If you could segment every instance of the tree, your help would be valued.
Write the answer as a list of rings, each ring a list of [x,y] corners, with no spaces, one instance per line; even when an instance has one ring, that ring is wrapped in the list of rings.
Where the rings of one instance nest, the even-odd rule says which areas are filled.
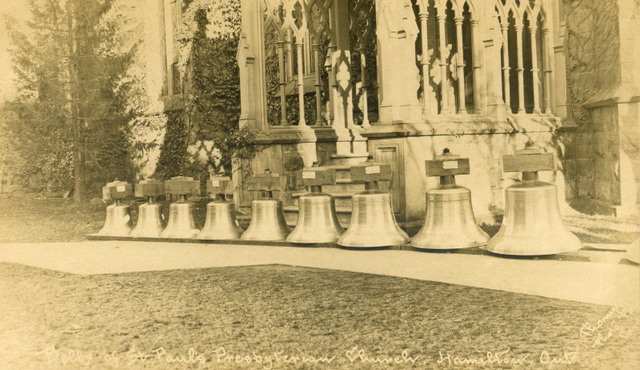
[[[115,18],[106,17],[118,0],[30,0],[32,18],[25,26],[9,19],[8,24],[13,46],[12,55],[18,80],[18,98],[8,106],[15,118],[6,122],[5,128],[12,137],[13,149],[27,160],[20,166],[23,177],[32,180],[34,175],[40,175],[40,181],[25,181],[29,186],[38,190],[54,190],[60,187],[69,187],[72,178],[75,190],[74,198],[78,203],[86,199],[87,190],[96,192],[100,184],[115,178],[128,179],[134,175],[128,153],[129,148],[127,123],[131,118],[131,113],[127,112],[123,89],[118,83],[127,70],[137,44],[129,42],[121,26],[123,15]],[[46,183],[46,189],[42,189],[42,182]]]

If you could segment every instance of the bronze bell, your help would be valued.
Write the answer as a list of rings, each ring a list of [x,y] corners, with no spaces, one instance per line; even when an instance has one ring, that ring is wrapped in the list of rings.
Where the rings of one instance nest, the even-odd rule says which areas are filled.
[[[148,202],[139,206],[138,209],[138,220],[136,226],[131,232],[131,236],[136,237],[159,237],[164,229],[161,214],[161,204],[155,203],[151,197]]]
[[[378,191],[378,181],[390,181],[392,176],[390,165],[368,161],[362,164],[351,167],[351,181],[365,181],[365,191],[352,197],[352,212],[350,225],[336,243],[341,246],[353,248],[378,248],[405,244],[409,242],[410,238],[397,224],[392,207],[391,193]]]
[[[225,200],[225,195],[234,194],[230,177],[224,177],[212,176],[207,182],[207,188],[209,193],[214,195],[217,199],[207,204],[207,211],[205,225],[198,235],[198,239],[207,239],[228,240],[239,239],[243,231],[237,224],[235,213],[235,208],[233,203]]]
[[[335,183],[335,171],[324,168],[315,166],[304,170],[300,173],[300,182],[305,185],[310,187],[310,192],[300,196],[299,201],[299,216],[296,226],[286,239],[287,242],[299,244],[332,243],[337,241],[344,231],[340,225],[337,217],[334,198],[330,195],[321,192],[321,186]]]
[[[167,226],[161,234],[162,238],[181,238],[188,239],[197,237],[200,230],[196,228],[193,213],[194,207],[193,203],[187,201],[187,195],[199,194],[199,182],[190,177],[173,177],[172,179],[165,182],[165,191],[170,194],[178,195],[180,200],[170,204],[169,215],[169,220]]]
[[[128,205],[121,204],[121,200],[132,195],[132,186],[126,182],[115,181],[107,184],[102,189],[103,199],[108,200],[115,199],[115,203],[106,208],[106,220],[104,226],[98,233],[99,235],[110,236],[128,236],[131,232],[132,228]]]
[[[138,237],[160,237],[164,227],[163,226],[161,210],[161,205],[154,202],[154,197],[164,193],[164,186],[162,181],[156,180],[141,180],[135,188],[135,195],[138,197],[147,197],[147,203],[141,204],[138,208],[138,220],[136,226],[131,233],[131,236]]]
[[[248,190],[260,191],[263,196],[259,199],[252,200],[252,214],[250,224],[241,237],[242,240],[278,241],[285,240],[289,232],[289,228],[286,223],[284,215],[282,201],[273,199],[273,190],[283,191],[284,187],[284,182],[286,178],[273,175],[267,170],[264,175],[257,176],[247,179],[245,185]]]
[[[450,154],[448,149],[445,149],[442,156],[438,156],[435,160],[426,161],[426,168],[427,176],[440,176],[440,185],[436,188],[428,190],[426,194],[426,216],[425,223],[421,229],[411,240],[411,244],[414,248],[433,250],[470,248],[488,244],[489,237],[477,224],[472,207],[470,189],[455,184],[455,175],[470,174],[469,158],[463,158]]]
[[[116,202],[106,208],[106,220],[104,226],[98,233],[99,235],[112,236],[126,236],[130,234],[132,229],[129,211],[129,206],[121,204],[119,199]]]
[[[542,150],[528,149],[517,151],[515,155],[506,155],[503,159],[504,172],[512,172],[523,171],[522,181],[507,188],[505,192],[506,203],[504,217],[499,231],[489,242],[485,249],[493,253],[506,255],[523,256],[549,255],[578,250],[582,246],[580,240],[566,228],[561,217],[558,204],[556,186],[538,180],[538,171],[555,169],[553,154],[545,154]]]

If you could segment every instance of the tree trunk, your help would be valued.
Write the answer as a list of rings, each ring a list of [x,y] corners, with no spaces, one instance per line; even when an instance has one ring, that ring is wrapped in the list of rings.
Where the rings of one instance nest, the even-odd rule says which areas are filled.
[[[76,63],[74,41],[73,18],[72,0],[67,1],[67,15],[69,60],[70,94],[70,108],[71,124],[73,128],[73,146],[74,168],[75,187],[74,194],[74,202],[79,203],[85,202],[86,197],[86,185],[85,166],[84,143],[81,125],[78,116],[78,102],[76,72]]]

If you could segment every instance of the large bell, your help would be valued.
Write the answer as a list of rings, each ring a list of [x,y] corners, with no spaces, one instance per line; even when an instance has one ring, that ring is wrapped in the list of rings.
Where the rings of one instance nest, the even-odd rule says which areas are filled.
[[[340,246],[355,248],[368,248],[392,246],[405,244],[409,242],[410,238],[398,225],[392,208],[391,197],[390,193],[380,192],[375,190],[372,190],[357,194],[352,197],[352,213],[350,225],[337,242]]]
[[[505,171],[510,172],[524,169],[522,181],[507,188],[505,192],[506,197],[504,218],[497,234],[490,240],[485,249],[493,253],[507,255],[524,256],[549,255],[578,250],[582,246],[580,240],[566,228],[561,217],[557,197],[557,186],[538,180],[538,170],[552,170],[554,166],[553,154],[542,154],[538,151],[528,149],[515,156],[505,156],[503,162]]]
[[[298,203],[299,205],[299,216],[296,226],[286,239],[289,243],[304,244],[327,243],[336,242],[345,230],[340,226],[336,212],[334,198],[330,195],[321,192],[321,185],[335,184],[335,171],[329,168],[317,166],[315,162],[311,168],[306,168],[302,171],[298,173],[299,182],[304,185],[309,187],[310,192],[300,196]]]
[[[227,240],[238,239],[242,234],[243,230],[237,225],[236,221],[234,203],[223,201],[214,201],[207,204],[207,212],[205,224],[203,228],[198,235],[198,239],[210,239]]]
[[[336,242],[345,230],[340,226],[336,212],[335,205],[335,200],[330,195],[321,193],[309,193],[299,197],[299,216],[296,226],[286,239],[287,242],[301,244],[327,243]]]
[[[183,199],[182,199],[178,201],[170,204],[169,219],[167,226],[161,234],[161,237],[166,238],[181,238],[188,239],[197,237],[200,231],[195,225],[193,214],[194,204]]]
[[[371,157],[366,162],[352,166],[350,172],[351,180],[355,182],[365,182],[365,192],[352,195],[352,212],[350,226],[336,243],[341,246],[355,248],[378,248],[405,244],[409,242],[410,238],[397,224],[393,210],[391,196],[389,192],[382,192],[378,190],[378,181],[391,181],[392,177],[390,164],[375,163]]]
[[[131,236],[138,237],[160,237],[164,227],[161,216],[161,204],[150,202],[142,204],[138,207],[138,220],[136,226],[131,233]]]
[[[258,199],[252,201],[252,212],[251,221],[246,231],[242,234],[241,239],[246,240],[277,241],[285,240],[289,232],[289,228],[286,223],[283,211],[283,206],[281,200],[271,199]]]
[[[426,209],[426,221],[422,228],[411,240],[411,245],[416,248],[425,249],[458,249],[482,246],[487,244],[489,237],[477,224],[472,209],[470,190],[464,187],[454,185],[454,187],[432,189],[427,192],[426,197],[427,204]]]
[[[106,208],[106,220],[104,226],[98,233],[99,235],[112,236],[127,236],[131,233],[132,227],[129,212],[129,206],[121,204],[118,199],[116,202]]]
[[[469,174],[469,158],[461,158],[450,154],[448,149],[445,149],[443,155],[426,162],[427,176],[440,176],[440,186],[426,192],[426,218],[425,223],[421,229],[411,240],[411,245],[416,248],[437,250],[442,249],[457,249],[474,247],[486,245],[490,237],[477,225],[472,208],[470,189],[455,184],[455,175]]]

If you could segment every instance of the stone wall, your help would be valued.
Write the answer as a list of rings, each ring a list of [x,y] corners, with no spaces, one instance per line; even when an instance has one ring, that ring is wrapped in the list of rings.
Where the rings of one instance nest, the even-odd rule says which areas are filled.
[[[620,43],[618,21],[618,9],[616,0],[563,0],[562,4],[566,28],[565,44],[566,48],[567,72],[567,86],[571,108],[568,115],[579,125],[584,125],[589,119],[589,113],[584,106],[587,102],[606,96],[608,92],[615,89],[620,83],[620,59],[619,55]]]
[[[627,214],[635,211],[637,200],[638,168],[638,106],[637,75],[632,71],[636,68],[630,62],[637,53],[637,30],[633,26],[633,19],[638,16],[638,3],[632,0],[564,0],[562,3],[566,28],[567,82],[570,110],[567,119],[575,123],[575,128],[565,131],[561,137],[565,149],[562,161],[566,177],[567,197],[573,199],[573,205],[583,211],[611,214]]]

